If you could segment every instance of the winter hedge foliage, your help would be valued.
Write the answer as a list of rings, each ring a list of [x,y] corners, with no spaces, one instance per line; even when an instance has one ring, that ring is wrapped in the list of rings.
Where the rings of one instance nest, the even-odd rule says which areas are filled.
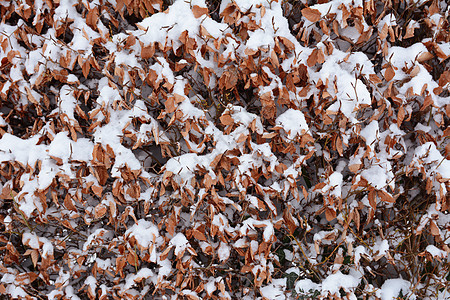
[[[450,187],[450,58],[449,5],[446,0],[175,0],[38,0],[0,0],[0,294],[9,299],[389,299],[449,299],[450,203],[448,194]]]

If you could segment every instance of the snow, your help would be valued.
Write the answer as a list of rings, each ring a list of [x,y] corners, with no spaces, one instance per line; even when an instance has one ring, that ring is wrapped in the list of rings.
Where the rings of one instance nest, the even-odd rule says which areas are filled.
[[[84,283],[91,288],[92,291],[95,291],[97,283],[97,282],[96,278],[92,276],[88,276],[85,280]]]
[[[338,14],[337,18],[342,20],[342,10],[338,9],[340,5],[343,5],[348,6],[351,4],[355,7],[362,6],[362,0],[354,0],[356,1],[348,0],[341,0],[339,1],[332,1],[327,3],[317,4],[310,6],[312,9],[316,9],[320,12],[322,16],[324,16],[330,13],[333,14]]]
[[[388,56],[390,63],[397,67],[401,68],[405,66],[411,67],[416,60],[420,54],[429,52],[423,43],[416,43],[407,48],[400,47],[394,46],[389,48]],[[397,79],[402,79],[401,77]]]
[[[100,0],[60,0],[58,6],[48,9],[49,1],[34,1],[33,27],[39,25],[39,14],[52,13],[54,28],[45,28],[44,34],[37,35],[19,15],[16,26],[0,23],[0,55],[4,77],[0,83],[0,97],[7,102],[0,113],[0,162],[4,168],[0,188],[12,192],[14,206],[2,220],[8,231],[15,229],[17,218],[30,220],[33,231],[23,225],[17,251],[37,249],[41,258],[53,259],[54,245],[61,251],[66,246],[59,231],[42,230],[51,216],[83,231],[76,243],[65,228],[61,234],[71,241],[67,253],[51,272],[48,299],[79,299],[80,290],[76,283],[104,296],[119,290],[120,297],[142,297],[154,287],[172,286],[181,266],[183,271],[204,268],[214,258],[228,268],[245,265],[260,283],[256,289],[251,282],[238,296],[225,286],[225,275],[218,273],[197,278],[206,292],[176,286],[174,293],[191,298],[209,297],[285,299],[291,296],[283,271],[301,276],[294,286],[297,294],[307,297],[318,292],[321,297],[339,296],[343,289],[349,299],[356,299],[355,294],[369,292],[384,300],[411,293],[413,283],[402,279],[388,279],[379,288],[380,279],[355,290],[371,269],[362,263],[386,257],[404,265],[396,249],[401,238],[395,228],[384,228],[381,236],[376,228],[385,224],[377,212],[374,219],[355,232],[346,230],[367,219],[369,201],[365,191],[375,189],[378,202],[382,191],[411,198],[420,197],[424,184],[407,191],[397,177],[422,178],[432,199],[428,211],[418,215],[417,233],[437,225],[436,245],[426,245],[420,255],[438,264],[448,262],[448,215],[443,213],[450,175],[445,123],[450,98],[437,96],[449,86],[434,78],[433,63],[445,61],[443,55],[450,55],[450,44],[436,35],[444,18],[441,12],[426,17],[435,35],[407,48],[392,46],[389,39],[372,44],[384,69],[377,70],[364,49],[376,40],[342,51],[340,39],[357,42],[363,31],[409,24],[401,16],[388,13],[369,26],[359,14],[366,14],[362,0],[320,1],[309,8],[319,11],[322,24],[312,24],[300,11],[290,11],[298,15],[299,26],[288,24],[285,10],[295,9],[291,1],[242,0],[222,0],[218,13],[223,12],[229,3],[238,7],[236,25],[214,20],[207,14],[195,17],[192,6],[208,7],[205,0],[175,0],[166,11],[155,13],[136,24],[121,24],[116,35],[102,23],[112,17]],[[148,267],[128,266],[123,280],[116,280],[113,287],[96,277],[97,272],[86,273],[95,261],[99,274],[116,273],[117,255],[125,255],[134,248],[141,261],[151,263]],[[255,98],[221,99],[216,80],[234,67],[244,75],[238,79]],[[287,86],[288,79],[299,65],[307,64],[313,50],[323,51],[324,62],[308,66],[307,87],[300,83],[288,88],[289,101],[284,103],[278,97]],[[93,153],[96,144],[107,150],[113,165],[107,167],[109,180],[102,193],[93,195],[89,187],[99,187]],[[26,291],[17,285],[19,271],[1,264],[2,282],[9,297],[24,297]],[[283,241],[281,248],[277,248],[285,222],[284,208],[292,214],[292,224],[304,228],[304,237],[298,241]],[[84,78],[76,65],[98,56],[93,50],[94,43],[108,53],[98,61],[101,67],[92,78]],[[337,197],[337,221],[329,222],[320,216],[312,217],[322,206],[318,198]],[[346,243],[350,264],[318,263],[325,253],[323,245],[336,250],[338,259],[343,253],[342,243]],[[259,96],[265,93],[273,97],[276,107],[273,119],[257,114]],[[30,110],[37,115],[35,128],[22,132],[11,120]],[[315,265],[323,276],[312,281],[299,268],[305,259]],[[84,12],[95,6],[101,7],[102,16],[94,26],[86,24]],[[155,150],[162,166],[147,172],[146,152]],[[346,151],[337,158],[329,148],[340,136]],[[71,42],[63,42],[54,29],[65,27],[74,34]],[[75,212],[60,203],[66,194],[77,199]],[[391,82],[374,80],[392,66],[395,74]],[[91,220],[96,207],[107,208],[106,219]],[[332,36],[320,33],[328,21],[340,31]],[[314,147],[305,148],[297,143],[301,137],[314,138]],[[173,213],[177,216],[173,235],[164,226]],[[142,59],[142,50],[157,43],[153,57]],[[276,249],[281,250],[290,266],[278,266]],[[74,71],[56,85],[51,74]],[[195,228],[205,234],[207,242],[194,240],[191,234]],[[132,185],[144,190],[136,200],[127,192]],[[192,47],[178,52],[186,32]],[[41,116],[38,107],[44,108],[44,92],[51,104]],[[400,106],[407,112],[403,124],[397,120]],[[343,18],[345,9],[357,26],[350,26]],[[123,221],[123,231],[111,231],[117,220]],[[431,97],[433,105],[421,110],[425,97]],[[15,9],[29,8],[29,4],[10,2]],[[231,117],[230,125],[220,124],[220,116]],[[202,82],[207,66],[210,77],[210,83]],[[409,4],[426,5],[425,0],[409,0]],[[149,71],[155,80],[147,87],[146,78]],[[343,224],[349,212],[353,215],[353,223]],[[186,251],[193,255],[198,250],[205,252],[194,260]],[[124,169],[133,171],[134,177],[128,180]],[[176,63],[188,65],[180,71],[175,71]],[[87,113],[89,120],[82,121],[80,109]],[[260,49],[252,58],[244,53]],[[77,257],[87,257],[83,264],[77,264]],[[418,22],[411,19],[408,27],[417,27]],[[430,62],[425,55],[440,55]],[[320,189],[313,186],[321,181],[326,185]],[[123,6],[117,13],[132,12]],[[100,248],[108,249],[108,256],[104,257]],[[25,48],[19,37],[32,45]],[[67,68],[58,64],[68,58]],[[306,43],[301,34],[315,41]],[[136,44],[125,45],[134,36]],[[280,64],[271,63],[274,55]],[[432,11],[429,2],[424,11]],[[38,104],[29,104],[34,96]],[[251,64],[261,64],[252,70]],[[124,78],[118,75],[123,68]],[[44,79],[46,88],[39,84]]]
[[[75,290],[74,289],[71,285],[69,285],[65,287],[65,297],[67,297],[72,300],[81,300],[76,294]]]
[[[19,162],[25,166],[27,165],[34,166],[39,159],[42,159],[43,155],[45,152],[45,145],[37,145],[40,136],[36,135],[26,140],[24,140],[6,132],[0,140],[0,162],[15,161]]]
[[[226,30],[226,24],[220,24],[205,16],[198,18],[195,17],[190,8],[195,5],[202,7],[206,7],[205,0],[195,0],[187,2],[182,0],[176,0],[170,7],[168,11],[154,14],[140,22],[136,24],[140,30],[134,34],[143,42],[145,46],[155,42],[161,42],[165,41],[167,36],[168,45],[173,44],[173,48],[176,49],[181,45],[179,38],[184,31],[188,32],[189,36],[196,36],[199,34],[200,24],[204,26],[210,35],[214,37],[219,37],[222,31]],[[201,23],[206,18],[208,21]]]
[[[416,148],[414,154],[413,163],[419,164],[419,159],[423,161],[425,164],[429,164],[431,171],[432,172],[436,171],[441,174],[443,178],[450,178],[450,160],[443,157],[437,149],[435,144],[432,142],[428,142]]]
[[[132,150],[122,145],[121,140],[124,128],[128,125],[132,118],[137,118],[146,114],[141,108],[143,105],[141,100],[137,100],[134,106],[135,110],[112,111],[110,118],[114,120],[101,127],[96,127],[94,134],[94,139],[95,143],[101,143],[105,148],[107,144],[112,148],[115,154],[115,161],[111,173],[112,177],[121,177],[120,169],[125,166],[127,166],[132,170],[140,170],[142,167],[141,162],[137,159]],[[143,175],[147,173],[142,170]]]
[[[124,292],[134,286],[137,282],[141,282],[144,279],[151,278],[154,276],[154,272],[151,269],[147,268],[142,268],[135,274],[129,274],[126,279],[126,282],[123,288]]]
[[[356,79],[354,74],[356,69],[360,69],[362,74],[368,75],[373,73],[373,65],[365,54],[358,52],[349,54],[334,48],[332,56],[326,57],[325,61],[322,65],[322,67],[318,72],[310,73],[311,79],[316,82],[320,79],[323,83],[329,80],[331,84],[335,83],[338,88],[327,90],[332,97],[336,96],[336,101],[329,106],[327,110],[333,112],[341,112],[353,123],[357,123],[355,112],[360,105],[370,105],[372,101],[371,96],[365,84],[360,79]]]
[[[98,228],[100,229],[96,229],[94,232],[89,235],[86,241],[83,246],[83,251],[86,251],[92,246],[93,242],[98,243],[97,239],[103,237],[108,231],[102,228]],[[102,238],[101,240],[103,240]]]
[[[248,242],[247,242],[246,238],[241,238],[239,239],[235,242],[233,246],[236,248],[243,248],[248,246]]]
[[[354,261],[357,266],[359,266],[359,262],[362,256],[362,255],[367,254],[365,247],[361,245],[358,245],[354,250]]]
[[[27,245],[32,248],[37,250],[42,249],[41,256],[47,259],[48,255],[53,255],[53,246],[52,244],[47,238],[38,236],[34,233],[27,232],[22,235],[22,240],[23,244]]]
[[[302,279],[298,281],[297,282],[295,286],[295,292],[296,290],[297,294],[308,293],[311,291],[321,290],[321,285],[316,283],[315,283],[309,279]]]
[[[150,261],[155,262],[157,261],[156,248],[157,244],[159,241],[159,231],[157,226],[151,222],[144,219],[140,219],[140,220],[126,231],[125,234],[126,237],[135,237],[136,241],[139,246],[145,249],[151,249],[150,257]]]
[[[384,166],[378,165],[372,165],[370,168],[366,169],[361,172],[361,176],[365,178],[368,182],[370,185],[379,190],[381,190],[385,188],[389,182],[391,178],[390,174],[388,173],[390,170],[383,167]]]
[[[447,252],[440,249],[433,245],[428,245],[425,250],[425,251],[429,253],[434,257],[440,258],[444,258],[444,259],[448,257],[448,256]]]
[[[77,139],[76,142],[70,139],[67,132],[60,132],[55,136],[53,140],[48,147],[48,154],[54,157],[57,157],[62,159],[65,164],[70,160],[84,161],[87,162],[93,159],[92,154],[94,147],[92,143],[89,139],[83,138]]]
[[[24,244],[28,244],[29,246],[30,247],[34,249],[39,249],[39,239],[37,235],[32,233],[27,233],[24,233],[22,237],[22,241]]]
[[[2,277],[1,282],[6,283],[13,283],[15,281],[16,275],[16,274],[9,273],[5,273]]]
[[[29,296],[28,294],[22,287],[11,284],[7,286],[6,290],[6,294],[11,296],[11,298],[16,299],[20,298],[24,298],[24,299]]]
[[[308,130],[308,126],[304,116],[302,112],[297,110],[289,109],[280,115],[276,119],[276,124],[280,126],[284,129],[287,134],[289,139],[294,139],[295,137],[299,137],[304,134]]]
[[[387,240],[383,240],[381,241],[377,241],[373,247],[373,252],[379,254],[376,256],[382,256],[386,255],[386,254],[389,249],[389,244]]]
[[[190,247],[190,245],[184,234],[180,233],[178,233],[170,240],[169,244],[170,246],[174,246],[175,248],[174,252],[177,257],[180,253],[183,253],[186,249],[186,248]]]
[[[174,174],[176,174],[176,178],[177,178],[179,183],[186,183],[190,181],[195,176],[194,172],[198,164],[201,164],[202,160],[196,153],[187,153],[182,155],[172,158],[165,164],[165,170]]]
[[[397,24],[395,16],[392,14],[386,14],[388,15],[384,16],[382,20],[377,25],[379,30],[381,31],[385,24],[388,26],[396,26]]]
[[[393,300],[399,297],[401,291],[404,297],[405,296],[409,293],[411,284],[407,281],[400,278],[396,278],[398,279],[389,279],[384,282],[379,291],[377,291],[377,296],[381,298],[381,300]]]
[[[271,283],[264,287],[260,288],[261,295],[265,298],[267,299],[282,300],[286,299],[286,296],[284,294],[284,290],[286,287],[286,278],[282,278],[284,279],[273,279]]]
[[[215,214],[211,223],[212,225],[217,226],[219,231],[223,233],[225,229],[229,229],[228,222],[228,218],[223,215],[222,213],[217,213],[219,214]]]
[[[105,85],[100,89],[100,91],[99,96],[96,101],[102,106],[107,107],[113,103],[115,101],[120,101],[121,97],[118,91],[109,86]]]
[[[331,294],[335,294],[339,295],[339,291],[341,288],[345,291],[350,291],[355,289],[359,284],[360,280],[354,276],[350,275],[343,274],[340,270],[335,273],[330,275],[322,281],[322,291],[327,292]]]
[[[270,242],[274,234],[274,228],[272,223],[268,220],[262,221],[256,220],[252,218],[247,218],[249,219],[242,221],[243,225],[240,229],[240,233],[243,235],[247,235],[248,232],[255,229],[256,228],[261,227],[265,227],[264,231],[263,232],[263,237],[264,241],[269,242]]]
[[[74,118],[74,112],[77,101],[73,95],[73,91],[69,86],[65,85],[61,88],[60,92],[59,107],[61,112],[67,115],[67,117],[71,120],[75,119]]]
[[[218,258],[219,256],[220,261],[224,262],[225,261],[230,257],[230,247],[225,243],[221,242],[217,252]]]
[[[205,285],[205,291],[206,291],[208,295],[212,295],[212,294],[216,289],[216,283],[214,278],[212,277],[210,277],[208,282]]]
[[[341,198],[342,196],[342,189],[343,177],[342,173],[338,172],[333,172],[328,178],[329,184],[328,182],[328,186],[329,188],[325,190],[331,189],[330,195],[334,195],[336,197]]]
[[[376,142],[379,138],[379,130],[378,121],[373,120],[375,121],[370,122],[365,128],[361,130],[360,135],[365,139],[366,145],[370,145],[372,149],[375,145],[375,140]]]

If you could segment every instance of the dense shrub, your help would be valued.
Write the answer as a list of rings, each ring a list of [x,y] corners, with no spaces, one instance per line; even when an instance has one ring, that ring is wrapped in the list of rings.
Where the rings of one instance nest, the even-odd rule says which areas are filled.
[[[0,294],[10,298],[37,299],[209,299],[284,299],[337,298],[356,299],[431,298],[448,299],[450,236],[449,197],[450,173],[449,118],[450,58],[449,5],[445,0],[312,0],[308,1],[246,0],[175,0],[97,0],[21,1],[0,1],[0,190]]]

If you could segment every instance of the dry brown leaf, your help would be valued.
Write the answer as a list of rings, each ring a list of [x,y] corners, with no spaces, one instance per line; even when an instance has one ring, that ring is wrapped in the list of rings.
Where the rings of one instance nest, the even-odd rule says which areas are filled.
[[[430,231],[433,236],[438,236],[440,235],[440,231],[438,227],[434,221],[432,220],[430,220]]]
[[[307,8],[303,8],[301,12],[303,16],[307,19],[312,22],[316,22],[320,20],[321,16],[321,14],[319,10],[310,8],[309,7]]]
[[[382,28],[378,35],[378,37],[381,39],[379,40],[384,40],[387,36],[389,27],[387,23],[385,23]]]
[[[107,209],[105,205],[101,204],[100,204],[96,206],[95,209],[94,217],[97,219],[102,218],[106,213]]]
[[[421,63],[431,59],[435,56],[431,53],[429,52],[425,52],[418,55],[417,60],[417,61]]]
[[[32,262],[34,266],[35,268],[36,266],[38,261],[39,255],[39,251],[35,249],[32,249],[30,254],[31,256]]]
[[[400,106],[397,117],[397,124],[400,128],[400,126],[403,121],[405,117],[405,111],[403,107],[404,106]]]
[[[208,8],[204,7],[201,7],[197,5],[195,5],[192,7],[192,11],[193,13],[195,18],[199,18],[200,17],[203,15],[208,13]]]
[[[410,22],[407,27],[406,29],[405,36],[404,34],[403,38],[406,39],[414,37],[414,31],[415,29],[413,25],[411,23],[413,22]]]
[[[386,80],[387,81],[391,81],[394,76],[395,76],[395,72],[392,66],[392,65],[389,64],[385,71],[385,75],[384,76]]]
[[[288,38],[284,37],[279,37],[280,40],[285,47],[290,51],[294,50],[295,48],[295,47],[294,43],[289,40]]]
[[[429,94],[426,96],[425,96],[423,105],[422,106],[420,109],[420,111],[424,111],[427,107],[434,104],[434,100],[433,102],[431,95]]]
[[[318,59],[318,49],[314,49],[311,54],[308,58],[307,61],[307,65],[310,67],[314,66],[317,63]]]
[[[272,50],[271,53],[270,59],[273,66],[278,68],[279,67],[279,63],[278,58],[274,50]]]
[[[71,198],[70,194],[66,194],[65,198],[64,199],[64,206],[68,209],[72,211],[75,211],[76,213],[77,210],[74,204],[73,205],[72,196]]]
[[[104,189],[100,186],[94,185],[92,185],[91,188],[94,193],[97,197],[101,198],[103,190]]]
[[[155,47],[153,43],[152,43],[149,45],[144,47],[142,42],[140,42],[141,46],[141,56],[143,59],[147,59],[152,58],[155,52]]]
[[[225,114],[220,117],[220,119],[221,123],[226,126],[233,124],[234,122],[233,118],[228,114]]]
[[[95,7],[88,10],[88,14],[86,16],[86,24],[93,28],[93,29],[97,29],[97,25],[99,17],[99,13],[98,8],[96,5]]]
[[[27,97],[30,102],[36,105],[38,104],[37,100],[36,99],[33,95],[31,89],[27,86],[25,86],[26,91],[27,93]]]
[[[391,194],[385,191],[382,190],[378,192],[378,194],[382,201],[393,203],[395,203],[395,199],[393,198]]]
[[[196,229],[193,229],[193,235],[195,239],[197,239],[201,241],[207,241],[206,237],[204,233]]]
[[[85,60],[85,61],[82,65],[82,72],[84,77],[87,78],[89,74],[90,70],[90,62],[89,60]]]
[[[353,165],[349,165],[349,169],[352,173],[356,173],[361,167],[361,164],[351,164]]]
[[[8,47],[8,39],[6,38],[4,38],[2,42],[0,44],[3,50],[3,52],[6,52],[6,48]]]
[[[124,49],[128,49],[132,46],[136,44],[136,38],[133,34],[129,35],[125,41]]]
[[[338,135],[336,138],[336,148],[340,156],[344,155],[343,154],[343,144],[342,140]]]
[[[368,196],[369,203],[373,210],[376,210],[377,205],[376,200],[376,196],[375,189],[374,191],[373,189],[369,191]]]

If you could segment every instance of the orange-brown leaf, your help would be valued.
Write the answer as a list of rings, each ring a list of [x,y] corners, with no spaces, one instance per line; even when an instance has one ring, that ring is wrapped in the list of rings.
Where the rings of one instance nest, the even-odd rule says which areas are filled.
[[[430,222],[430,231],[433,236],[438,236],[440,233],[440,231],[436,224],[432,219]]]
[[[233,124],[234,122],[233,118],[230,115],[226,114],[224,116],[223,114],[220,118],[221,123],[226,126]]]
[[[90,62],[91,61],[87,60],[82,64],[82,72],[84,77],[87,78],[90,70]]]
[[[424,102],[421,108],[420,107],[420,111],[424,111],[427,107],[433,104],[433,102],[432,98],[430,94],[429,94],[424,98]]]
[[[201,6],[194,5],[192,9],[192,11],[194,15],[195,18],[198,18],[202,16],[203,15],[208,13],[208,9],[204,7],[199,7]]]
[[[309,7],[307,8],[303,8],[301,12],[303,16],[307,19],[312,22],[316,22],[320,20],[321,16],[321,14],[319,10],[310,8]]]
[[[77,210],[74,204],[73,203],[72,199],[70,195],[71,194],[66,194],[64,201],[64,206],[68,209],[72,211],[77,211]]]
[[[155,48],[153,43],[148,46],[143,47],[143,44],[141,44],[141,56],[143,59],[147,59],[151,58],[154,54],[155,52]]]
[[[92,184],[91,188],[95,195],[99,197],[101,197],[103,190],[103,188],[99,186],[93,185]]]
[[[307,65],[310,67],[314,66],[317,63],[318,59],[318,49],[314,49],[310,55],[307,60]]]
[[[393,65],[389,65],[385,71],[385,75],[384,76],[386,80],[386,81],[390,81],[395,76],[395,72],[392,66]]]
[[[27,96],[28,100],[34,104],[38,104],[37,100],[36,99],[33,95],[30,88],[27,86],[25,86],[26,92],[27,92]]]
[[[370,74],[369,77],[370,81],[375,84],[381,83],[383,81],[375,74]]]
[[[99,17],[99,12],[97,7],[96,7],[89,9],[86,18],[86,24],[95,29],[97,28],[97,24]]]
[[[331,221],[335,219],[336,217],[336,211],[334,209],[330,208],[327,207],[325,210],[325,214],[327,221]]]
[[[338,136],[337,135],[336,142],[336,148],[340,156],[344,155],[343,154],[343,144],[342,139]]]
[[[106,213],[107,209],[105,205],[101,204],[100,204],[95,207],[95,215],[94,215],[96,219],[103,217]]]

